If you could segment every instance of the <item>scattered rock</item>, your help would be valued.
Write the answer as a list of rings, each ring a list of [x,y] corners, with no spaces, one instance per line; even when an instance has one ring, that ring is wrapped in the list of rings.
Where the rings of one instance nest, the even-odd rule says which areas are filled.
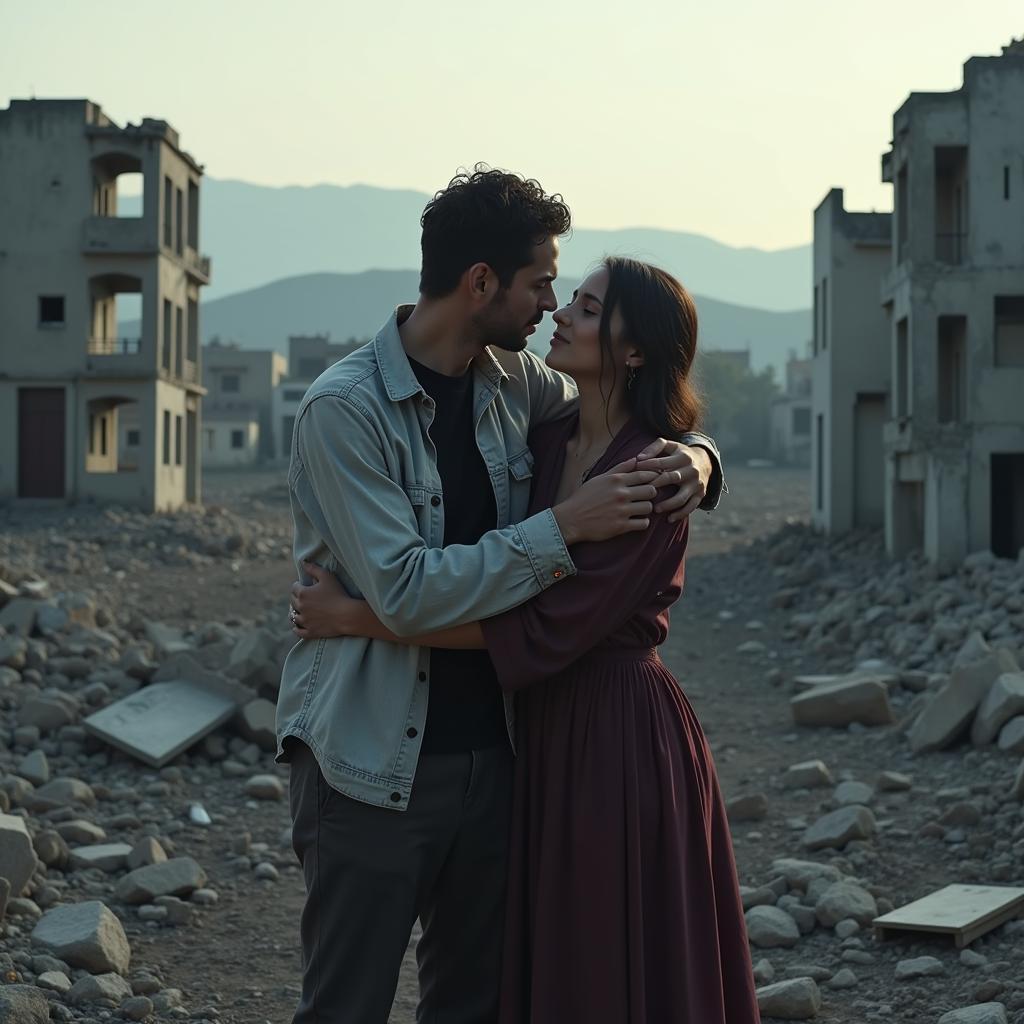
[[[760,820],[767,816],[768,802],[766,797],[762,792],[734,797],[727,802],[726,808],[729,819],[738,822]]]
[[[94,900],[57,907],[46,912],[38,922],[32,933],[32,940],[72,966],[81,967],[94,973],[113,972],[121,974],[127,971],[130,960],[131,950],[123,928],[117,917],[101,901]]]
[[[1006,1006],[1002,1003],[996,1002],[988,1002],[950,1011],[939,1018],[938,1024],[1007,1024]]]
[[[867,808],[860,805],[852,805],[840,808],[821,817],[808,828],[803,836],[802,843],[808,849],[840,848],[853,839],[866,839],[873,835],[876,826],[874,814]]]
[[[1014,672],[1001,674],[994,682],[977,710],[971,729],[971,743],[976,746],[985,746],[995,741],[1004,725],[1013,718],[1024,713],[1024,672]]]
[[[285,790],[282,780],[276,775],[263,774],[253,776],[245,783],[245,791],[247,795],[257,799],[268,800],[283,800]]]
[[[168,895],[184,896],[205,885],[206,875],[200,865],[191,857],[180,857],[135,869],[121,879],[115,890],[117,899],[125,903],[136,904],[154,901],[157,897]]]
[[[785,1020],[804,1020],[816,1017],[821,1007],[821,996],[817,983],[810,976],[790,979],[759,988],[756,993],[760,1012],[763,1016],[779,1018]]]
[[[812,788],[830,786],[834,783],[831,772],[822,760],[811,760],[792,765],[787,768],[781,779],[782,786],[787,789],[800,788]]]
[[[89,868],[97,868],[106,872],[116,872],[125,866],[128,858],[132,851],[132,847],[123,843],[103,844],[73,848],[70,852],[70,862],[72,869],[81,870]]]
[[[17,897],[21,895],[36,869],[38,860],[23,819],[19,817],[0,813],[0,876],[9,880],[11,896]]]
[[[50,1024],[50,1014],[48,1001],[42,990],[33,986],[18,984],[0,985],[0,1021],[12,1024]]]
[[[853,723],[869,726],[889,725],[894,719],[886,684],[871,677],[855,677],[833,683],[827,683],[791,698],[790,707],[795,723],[799,725],[845,727]]]
[[[107,1001],[117,1007],[123,999],[132,996],[131,987],[127,981],[114,972],[95,975],[88,975],[81,978],[71,987],[66,996],[68,1002],[76,1005]]]
[[[868,926],[878,914],[875,898],[867,890],[852,882],[840,881],[831,884],[822,894],[814,906],[817,919],[824,927],[833,927],[845,919],[851,919],[861,926]]]
[[[942,962],[933,956],[920,956],[920,957],[902,960],[897,963],[895,971],[895,980],[906,980],[943,974],[945,969]]]
[[[800,932],[796,922],[791,915],[776,906],[753,906],[745,915],[749,941],[754,945],[761,948],[793,947],[799,941]]]
[[[833,797],[839,805],[849,805],[854,804],[867,805],[871,803],[874,795],[873,787],[858,781],[843,781],[835,789]]]

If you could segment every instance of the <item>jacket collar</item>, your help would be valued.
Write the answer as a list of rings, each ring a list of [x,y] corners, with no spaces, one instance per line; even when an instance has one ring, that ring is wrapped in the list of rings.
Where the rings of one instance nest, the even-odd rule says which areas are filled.
[[[396,402],[407,399],[424,391],[411,366],[400,337],[399,326],[410,314],[414,308],[412,304],[404,304],[399,306],[374,338],[375,355],[389,399]],[[489,350],[485,348],[482,353],[473,360],[473,367],[495,391],[509,376]]]

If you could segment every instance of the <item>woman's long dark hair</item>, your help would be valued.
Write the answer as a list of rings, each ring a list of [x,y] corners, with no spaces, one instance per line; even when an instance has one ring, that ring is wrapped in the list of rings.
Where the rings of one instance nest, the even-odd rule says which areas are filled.
[[[620,311],[624,327],[623,339],[644,353],[644,365],[636,370],[633,382],[625,392],[627,407],[633,416],[659,437],[674,438],[699,426],[703,410],[703,403],[692,382],[691,371],[696,354],[698,326],[696,307],[690,295],[678,280],[665,271],[646,263],[625,257],[608,257],[602,262],[609,276],[599,327],[602,355],[602,380],[606,361],[613,366],[613,390],[619,373],[618,358],[613,351],[610,322],[616,308]]]

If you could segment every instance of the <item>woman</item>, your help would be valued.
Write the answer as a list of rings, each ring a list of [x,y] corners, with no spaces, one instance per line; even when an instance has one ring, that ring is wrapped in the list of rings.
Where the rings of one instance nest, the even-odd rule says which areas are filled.
[[[433,647],[488,649],[503,688],[517,691],[518,747],[504,957],[501,1024],[747,1024],[758,1020],[749,953],[727,821],[710,750],[693,710],[656,652],[668,633],[668,610],[681,593],[688,526],[653,515],[649,527],[603,543],[573,546],[577,575],[502,616],[420,637],[400,638],[386,630],[365,603],[347,597],[329,574],[316,572],[320,585],[293,589],[297,633],[304,638],[349,634]],[[697,318],[691,297],[664,271],[630,259],[611,258],[585,280],[569,305],[553,314],[557,327],[545,362],[575,378],[581,396],[578,412],[537,429],[529,441],[536,460],[531,511],[553,505],[659,436],[675,436],[696,426],[701,406],[689,378],[696,352]]]

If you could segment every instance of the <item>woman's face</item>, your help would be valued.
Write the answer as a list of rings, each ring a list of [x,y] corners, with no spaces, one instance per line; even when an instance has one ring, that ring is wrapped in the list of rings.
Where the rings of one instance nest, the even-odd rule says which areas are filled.
[[[608,270],[600,268],[589,275],[582,283],[570,302],[553,313],[556,328],[545,361],[549,367],[567,374],[578,382],[587,379],[599,381],[602,368],[602,357],[599,330],[608,283]],[[621,366],[611,367],[605,357],[605,373],[609,384],[614,375],[621,384],[625,381],[626,347],[622,341],[623,326],[620,314],[616,308],[609,323],[613,356]]]

